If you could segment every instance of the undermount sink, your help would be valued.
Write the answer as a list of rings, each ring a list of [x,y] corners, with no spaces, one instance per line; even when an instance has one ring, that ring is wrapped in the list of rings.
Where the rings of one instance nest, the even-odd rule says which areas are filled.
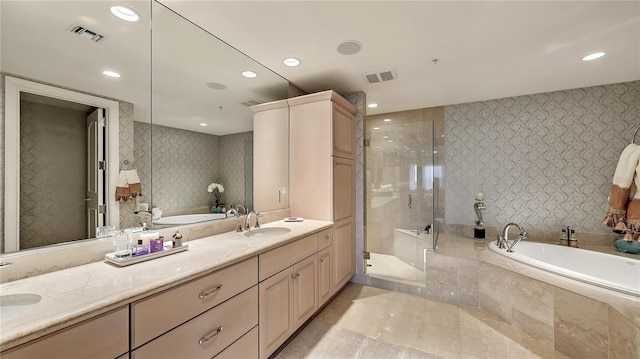
[[[40,302],[43,297],[37,294],[27,293],[24,294],[18,294],[0,295],[0,312],[3,317],[12,315],[22,311],[26,309],[31,305],[36,304]]]
[[[268,228],[263,228],[255,229],[245,232],[244,235],[248,237],[270,237],[282,235],[290,232],[291,230],[289,228],[279,227],[272,227]]]

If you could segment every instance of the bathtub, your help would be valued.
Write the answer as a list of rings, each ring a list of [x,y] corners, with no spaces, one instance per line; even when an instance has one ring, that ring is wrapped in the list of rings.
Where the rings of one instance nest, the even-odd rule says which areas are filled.
[[[223,213],[209,213],[207,214],[200,214],[178,215],[174,216],[162,217],[158,219],[153,219],[153,224],[164,225],[177,225],[194,223],[206,221],[226,218],[226,215]]]
[[[640,296],[640,260],[621,256],[617,256],[598,252],[552,244],[522,241],[514,247],[514,252],[510,253],[503,249],[499,249],[494,241],[489,244],[490,249],[502,255],[543,270],[591,284],[624,293]]]

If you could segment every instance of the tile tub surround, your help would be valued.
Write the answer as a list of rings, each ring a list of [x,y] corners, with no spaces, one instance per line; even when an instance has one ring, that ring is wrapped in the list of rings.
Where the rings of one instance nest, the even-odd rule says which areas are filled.
[[[13,265],[0,268],[0,283],[4,283],[87,264],[104,260],[104,254],[114,251],[111,237],[94,240],[80,241],[47,248],[42,248],[0,255],[0,262],[9,262]],[[177,229],[182,233],[184,242],[228,232],[236,231],[236,223],[234,218],[225,219],[159,229],[160,234],[170,239]],[[260,224],[264,224],[280,220],[290,215],[289,209],[275,211],[261,212]],[[245,216],[241,216],[240,221],[244,220]]]
[[[473,240],[472,235],[462,236],[441,233],[436,253],[429,253],[427,257],[426,287],[405,285],[401,283],[392,283],[365,276],[357,276],[354,281],[363,284],[373,284],[384,289],[402,291],[441,301],[477,307],[507,322],[518,332],[524,332],[550,348],[554,348],[572,358],[599,357],[609,352],[612,358],[637,358],[640,354],[640,297],[623,294],[562,277],[515,261],[494,252],[485,247],[489,240],[482,242]]]
[[[300,238],[311,232],[315,232],[331,226],[333,222],[306,220],[302,222],[289,223],[283,221],[273,222],[263,227],[288,227],[292,231],[282,236],[253,239],[245,236],[241,233],[231,232],[190,241],[188,251],[183,252],[125,267],[118,267],[102,262],[98,262],[2,284],[0,290],[1,294],[32,293],[39,294],[44,298],[16,316],[3,316],[0,331],[0,350],[4,350],[114,309],[131,302],[180,284],[251,257],[257,254]]]

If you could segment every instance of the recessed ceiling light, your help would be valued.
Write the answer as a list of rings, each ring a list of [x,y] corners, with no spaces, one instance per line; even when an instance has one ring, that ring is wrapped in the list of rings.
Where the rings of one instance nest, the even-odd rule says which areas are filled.
[[[205,123],[200,123],[200,126],[207,127],[205,126],[209,126]]]
[[[381,128],[379,127],[373,127],[373,130],[378,130]]]
[[[111,13],[115,16],[123,20],[130,22],[136,22],[140,19],[140,15],[134,10],[128,7],[120,5],[116,5],[118,6],[112,6],[110,9]]]
[[[341,54],[344,55],[352,55],[357,53],[362,49],[362,45],[361,43],[357,41],[351,40],[352,41],[347,41],[343,42],[337,47],[337,51]]]
[[[118,73],[113,71],[107,70],[106,70],[102,72],[105,76],[113,78],[118,78],[122,76]]]
[[[258,76],[258,74],[252,71],[245,71],[241,74],[245,77],[250,78],[254,78]]]
[[[374,108],[378,107],[378,104],[376,103],[372,103],[368,104],[369,109],[370,108]]]
[[[388,138],[389,136],[388,135],[384,135],[383,138],[384,139]]]
[[[391,140],[386,141],[389,143],[390,143],[394,142]]]
[[[581,59],[584,61],[589,61],[597,59],[604,56],[607,53],[603,52],[597,52],[585,56]]]
[[[284,64],[287,66],[292,67],[298,66],[300,64],[300,60],[294,57],[289,57],[284,60]]]
[[[389,122],[392,120],[388,118],[383,120],[385,122]]]

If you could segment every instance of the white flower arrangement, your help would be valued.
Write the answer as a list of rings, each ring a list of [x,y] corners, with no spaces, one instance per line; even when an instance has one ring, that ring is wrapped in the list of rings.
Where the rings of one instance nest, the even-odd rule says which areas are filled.
[[[224,192],[224,188],[222,184],[216,183],[211,183],[208,187],[208,189],[207,189],[209,193],[212,193],[216,190],[216,188],[219,193],[223,193]]]

